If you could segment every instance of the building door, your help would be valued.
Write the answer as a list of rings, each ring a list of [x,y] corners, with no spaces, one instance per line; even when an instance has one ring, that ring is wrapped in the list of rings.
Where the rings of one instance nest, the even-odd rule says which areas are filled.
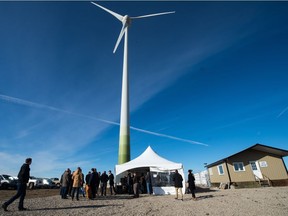
[[[249,162],[254,175],[258,178],[260,179],[264,179],[263,178],[259,165],[257,161],[251,161]]]

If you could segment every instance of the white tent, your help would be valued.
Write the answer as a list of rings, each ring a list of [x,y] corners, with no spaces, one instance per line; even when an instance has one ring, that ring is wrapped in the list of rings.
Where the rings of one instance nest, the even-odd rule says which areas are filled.
[[[183,169],[183,165],[180,163],[175,163],[164,158],[155,153],[153,149],[149,146],[142,154],[133,160],[126,163],[120,165],[116,165],[115,169],[116,177],[117,184],[123,176],[124,177],[129,172],[133,172],[136,170],[146,170],[151,172],[153,192],[155,194],[175,194],[175,188],[172,181],[172,177],[175,170],[178,170],[179,174],[181,174],[183,178],[183,195],[185,191],[185,179]]]

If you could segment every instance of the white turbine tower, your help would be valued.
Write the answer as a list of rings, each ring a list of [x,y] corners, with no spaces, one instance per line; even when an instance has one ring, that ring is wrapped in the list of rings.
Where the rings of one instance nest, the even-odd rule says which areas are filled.
[[[119,145],[118,164],[121,164],[130,161],[130,131],[129,110],[129,93],[128,70],[128,29],[130,24],[133,19],[137,19],[168,14],[175,13],[175,11],[171,12],[166,12],[153,14],[145,15],[134,17],[130,17],[127,15],[123,16],[116,13],[98,4],[91,2],[93,4],[104,10],[112,15],[122,22],[122,28],[114,48],[113,53],[115,53],[120,42],[125,33],[124,45],[123,68],[122,86],[121,105],[120,129]]]

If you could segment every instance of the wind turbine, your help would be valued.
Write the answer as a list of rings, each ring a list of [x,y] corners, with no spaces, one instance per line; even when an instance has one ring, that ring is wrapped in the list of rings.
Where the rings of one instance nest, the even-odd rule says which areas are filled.
[[[98,4],[91,2],[93,4],[104,10],[112,15],[118,19],[122,24],[122,28],[119,35],[113,51],[115,53],[122,38],[125,34],[124,43],[123,68],[122,83],[121,105],[120,128],[119,147],[118,160],[118,164],[122,164],[126,162],[130,161],[130,131],[129,108],[129,93],[128,70],[128,29],[130,25],[132,20],[135,19],[150,17],[168,14],[175,13],[175,11],[144,15],[135,17],[130,17],[127,15],[123,16],[108,9]]]

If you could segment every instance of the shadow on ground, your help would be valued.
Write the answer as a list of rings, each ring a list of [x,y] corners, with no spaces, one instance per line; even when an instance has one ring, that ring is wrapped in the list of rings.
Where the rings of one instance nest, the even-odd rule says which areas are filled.
[[[39,211],[39,210],[43,211],[47,211],[52,210],[52,211],[73,209],[90,209],[94,208],[109,207],[109,206],[112,207],[118,206],[122,207],[122,205],[79,205],[81,206],[77,206],[63,207],[47,208],[41,208],[29,209],[29,213],[31,211]]]

